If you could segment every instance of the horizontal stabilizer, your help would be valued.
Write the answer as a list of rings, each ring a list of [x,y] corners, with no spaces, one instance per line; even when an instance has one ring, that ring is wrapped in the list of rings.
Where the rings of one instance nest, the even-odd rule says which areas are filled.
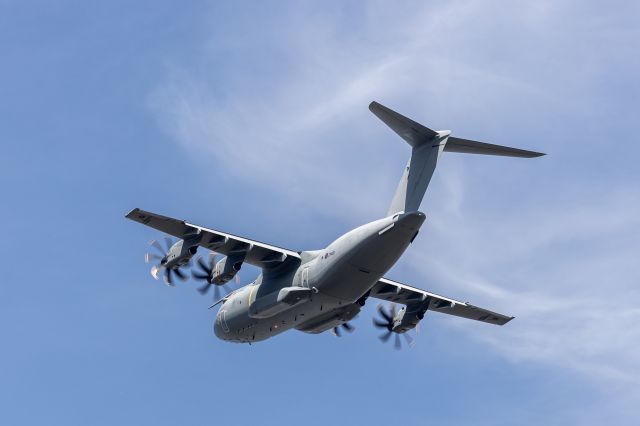
[[[438,132],[428,128],[390,109],[374,101],[370,103],[369,108],[371,112],[375,115],[403,139],[413,147],[417,146],[423,142],[429,141],[438,136]]]
[[[545,155],[544,153],[537,152],[503,146],[454,137],[450,135],[444,148],[444,152],[452,152],[474,154],[478,154],[502,156],[515,157],[530,158],[539,157]]]
[[[546,154],[537,152],[497,145],[454,137],[449,130],[435,131],[374,101],[369,104],[369,110],[411,146],[411,156],[398,185],[386,215],[392,215],[399,212],[410,212],[418,210],[435,169],[440,155],[443,151],[450,152],[529,158],[538,157]]]
[[[447,132],[438,132],[428,128],[374,101],[369,106],[370,111],[375,115],[403,139],[413,147],[418,146],[424,142],[431,141],[439,137],[445,136]],[[446,142],[444,149],[445,152],[451,152],[515,157],[532,158],[546,155],[543,153],[537,152],[503,146],[454,137],[450,136]]]

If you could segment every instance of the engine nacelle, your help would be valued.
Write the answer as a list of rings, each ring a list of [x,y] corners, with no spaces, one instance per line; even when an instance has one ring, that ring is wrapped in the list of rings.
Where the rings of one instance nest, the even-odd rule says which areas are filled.
[[[182,266],[188,263],[198,250],[198,245],[188,244],[183,240],[179,240],[172,245],[167,254],[161,261],[161,265],[170,269]]]
[[[219,285],[224,284],[233,279],[241,268],[245,256],[227,256],[217,262],[213,270],[212,277],[212,283]]]
[[[427,298],[426,300],[420,303],[416,303],[405,306],[395,315],[394,322],[393,331],[401,333],[405,332],[416,327],[419,322],[423,319],[431,303],[431,299]]]

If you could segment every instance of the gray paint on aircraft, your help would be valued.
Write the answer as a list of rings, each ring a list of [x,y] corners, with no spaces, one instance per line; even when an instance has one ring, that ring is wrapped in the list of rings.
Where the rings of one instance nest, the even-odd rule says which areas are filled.
[[[415,327],[428,310],[500,325],[505,324],[513,318],[446,297],[441,296],[385,278],[384,274],[394,265],[416,236],[426,217],[419,208],[440,156],[443,151],[522,157],[530,158],[544,154],[452,137],[449,131],[434,131],[373,101],[369,109],[411,146],[411,155],[385,217],[360,226],[339,237],[323,250],[307,251],[293,251],[138,209],[132,210],[126,217],[185,240],[174,252],[192,256],[198,246],[226,255],[229,263],[244,262],[260,267],[263,271],[254,282],[234,291],[213,306],[220,305],[214,324],[214,334],[223,340],[237,342],[254,342],[266,339],[293,328],[310,333],[319,333],[341,325],[356,316],[368,297],[404,304],[403,308],[393,314],[388,326],[391,333],[403,333]],[[174,256],[172,262],[179,265],[183,259]],[[215,283],[222,281],[217,277],[208,277]]]

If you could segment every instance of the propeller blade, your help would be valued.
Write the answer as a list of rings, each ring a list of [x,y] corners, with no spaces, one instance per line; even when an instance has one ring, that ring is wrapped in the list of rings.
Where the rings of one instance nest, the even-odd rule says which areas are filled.
[[[193,271],[192,272],[191,274],[193,278],[201,280],[208,280],[209,276],[209,275],[204,273]]]
[[[216,254],[215,252],[211,252],[209,256],[209,260],[210,270],[213,270],[215,266],[216,262]]]
[[[415,340],[407,333],[403,333],[403,335],[409,346],[409,347],[413,347],[415,344]]]
[[[385,343],[388,341],[392,334],[392,332],[391,331],[387,331],[386,333],[380,336],[379,337],[380,340]]]
[[[203,274],[195,272],[191,272],[193,273],[191,274],[194,279],[208,281],[209,277],[208,275]]]
[[[170,237],[166,237],[164,238],[166,247],[166,251],[169,252],[174,243],[172,238]]]
[[[332,334],[337,337],[341,337],[341,335],[339,327],[334,327],[332,330]]]
[[[157,265],[153,265],[150,271],[150,272],[152,276],[155,280],[158,280],[159,278],[159,272],[161,268]]]
[[[178,268],[174,269],[173,270],[173,271],[176,275],[181,281],[185,281],[187,278],[187,276]]]
[[[200,255],[197,260],[197,264],[199,265],[201,269],[207,273],[207,279],[209,274],[210,276],[212,271],[212,270],[204,261]]]
[[[197,289],[199,293],[203,295],[207,293],[212,285],[211,283],[207,283]],[[206,276],[205,278],[207,278]]]
[[[147,252],[146,254],[145,252],[145,263],[149,263],[153,260],[161,260],[162,258],[162,256],[152,253]]]
[[[155,248],[164,256],[166,253],[165,251],[157,240],[152,240],[149,242],[150,246],[151,246]]]
[[[398,333],[395,333],[395,340],[394,347],[396,350],[400,350],[401,348],[401,342],[400,337]]]
[[[385,310],[382,304],[379,304],[377,308],[380,314],[387,322],[391,323],[393,319],[393,317],[388,314]]]
[[[378,328],[387,329],[389,328],[387,322],[383,322],[374,318],[373,321],[374,326]]]
[[[166,268],[165,270],[165,274],[164,279],[165,283],[170,286],[173,286],[173,282],[172,278],[171,269]]]
[[[240,277],[238,273],[236,273],[234,277],[234,280],[236,284],[239,284],[240,282]]]
[[[350,333],[354,331],[355,327],[354,327],[350,324],[347,322],[346,322],[342,324],[342,326],[346,331]]]
[[[216,285],[215,287],[214,285],[214,298],[215,300],[219,300],[220,298],[220,287]]]

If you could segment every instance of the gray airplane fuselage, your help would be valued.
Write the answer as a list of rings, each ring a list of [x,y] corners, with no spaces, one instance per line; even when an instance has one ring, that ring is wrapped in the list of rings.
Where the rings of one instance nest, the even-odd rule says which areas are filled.
[[[254,282],[237,290],[228,296],[220,308],[214,324],[215,335],[223,340],[237,342],[253,342],[266,339],[292,328],[311,333],[319,333],[340,325],[354,317],[360,310],[369,291],[376,283],[396,262],[416,236],[425,219],[424,213],[416,212],[401,213],[365,224],[341,236],[325,249],[301,254],[301,261],[260,275]]]
[[[308,333],[319,333],[332,329],[337,336],[340,329],[352,330],[346,323],[358,314],[368,297],[404,305],[396,314],[395,307],[387,311],[379,307],[380,319],[374,321],[375,327],[386,330],[381,340],[386,341],[395,333],[395,347],[400,344],[399,335],[416,327],[428,310],[502,326],[514,318],[397,282],[383,276],[397,261],[414,239],[425,220],[425,215],[419,211],[422,201],[442,153],[447,152],[527,158],[541,157],[543,153],[454,137],[449,130],[435,131],[376,102],[372,102],[368,108],[410,147],[411,153],[384,218],[365,224],[342,235],[323,250],[309,251],[291,250],[135,208],[125,217],[180,239],[165,250],[155,241],[151,244],[163,255],[147,253],[146,260],[160,258],[160,263],[152,267],[151,273],[157,280],[162,269],[167,285],[173,285],[172,276],[186,278],[179,268],[187,265],[199,247],[212,251],[208,265],[200,256],[196,261],[202,271],[192,271],[193,278],[207,282],[198,289],[203,295],[213,285],[223,285],[233,278],[244,263],[261,268],[262,272],[254,282],[234,291],[210,307],[220,306],[214,324],[214,335],[225,341],[250,343],[267,339],[292,328]],[[222,260],[215,262],[215,254],[225,255]]]

